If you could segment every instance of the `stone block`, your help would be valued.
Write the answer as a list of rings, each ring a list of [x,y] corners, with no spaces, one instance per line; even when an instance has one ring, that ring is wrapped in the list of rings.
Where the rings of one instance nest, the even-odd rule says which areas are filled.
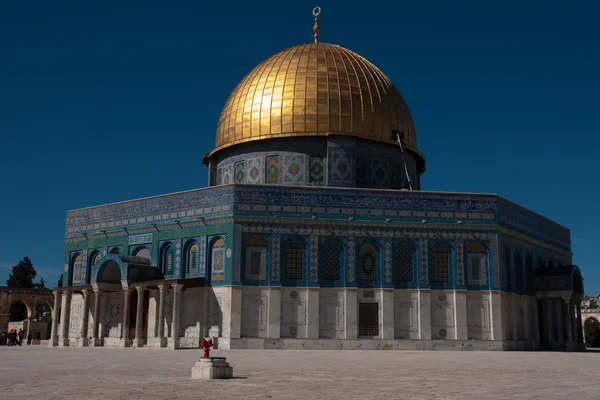
[[[200,359],[200,361],[196,362],[191,372],[191,379],[231,379],[233,376],[233,368],[226,362],[226,358],[222,357],[210,357],[204,358],[204,357]]]

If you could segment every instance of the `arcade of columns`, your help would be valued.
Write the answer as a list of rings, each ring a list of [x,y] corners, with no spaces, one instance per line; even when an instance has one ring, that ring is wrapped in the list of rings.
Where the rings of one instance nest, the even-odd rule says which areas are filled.
[[[169,347],[178,348],[180,309],[183,284],[158,284],[158,321],[163,322],[157,324],[159,347]],[[120,328],[120,347],[142,347],[144,343],[143,327],[144,297],[149,287],[145,286],[130,286],[122,288],[122,322]],[[107,290],[99,288],[84,288],[80,290],[83,297],[83,304],[78,325],[79,331],[76,338],[78,347],[93,346],[102,346],[103,342],[100,336],[101,308],[104,293],[115,290]],[[71,303],[72,292],[53,290],[55,316],[60,312],[60,332],[58,332],[58,318],[52,319],[51,335],[48,347],[65,347],[71,345],[69,336]],[[165,298],[169,285],[172,289],[173,300],[172,327],[172,341],[165,337]],[[137,292],[137,300],[135,336],[131,341],[129,330],[130,314],[131,310],[130,303],[131,294],[134,288]],[[93,290],[94,295],[93,324],[91,343],[88,339],[89,297]]]

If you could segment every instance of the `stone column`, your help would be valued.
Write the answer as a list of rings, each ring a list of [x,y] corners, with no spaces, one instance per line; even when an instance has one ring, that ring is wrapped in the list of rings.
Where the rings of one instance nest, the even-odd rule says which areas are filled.
[[[27,325],[26,331],[24,335],[23,342],[24,345],[28,344],[28,339],[31,333],[31,329],[32,319],[30,316],[26,321]],[[35,311],[35,308],[34,309]]]
[[[70,321],[71,295],[69,292],[62,292],[61,317],[61,331],[59,339],[59,347],[69,346],[69,339],[68,337]]]
[[[137,293],[137,300],[136,321],[135,338],[133,342],[133,347],[143,347],[144,343],[143,342],[143,314],[144,300],[145,288],[141,287],[136,287]]]
[[[572,331],[572,316],[570,298],[565,298],[563,303],[567,306],[564,307],[565,313],[565,320],[563,325],[565,329],[565,340],[567,343],[568,348],[572,347],[573,342]]]
[[[345,322],[344,320],[345,328],[345,339],[357,339],[358,335],[358,294],[357,289],[345,289]]]
[[[319,322],[320,294],[320,288],[310,287],[305,290],[307,290],[307,319],[306,334],[306,338],[313,339],[319,339]]]
[[[468,340],[467,310],[467,291],[460,291],[454,290],[454,315],[455,337],[456,340]]]
[[[164,285],[158,285],[159,291],[158,317],[158,336],[160,344],[160,347],[166,347],[167,341],[164,334],[165,323],[164,318],[164,295],[165,289]]]
[[[394,310],[395,296],[394,289],[381,289],[381,308],[379,322],[379,329],[381,333],[380,337],[383,339],[393,340],[395,335],[394,314]]]
[[[130,298],[131,290],[128,288],[123,288],[123,312],[122,329],[122,333],[121,338],[120,347],[130,347],[129,329],[130,307]]]
[[[173,294],[173,304],[172,327],[172,336],[169,340],[168,348],[169,347],[177,350],[180,346],[180,303],[182,284],[172,284]]]
[[[54,298],[54,302],[53,315],[51,329],[51,334],[49,342],[48,347],[54,347],[58,346],[58,317],[60,309],[59,296],[59,292],[53,291]]]
[[[82,309],[80,323],[80,337],[78,343],[78,347],[83,347],[89,345],[88,340],[88,331],[89,309],[88,311],[89,305],[89,289],[82,289],[83,300]]]
[[[94,306],[93,321],[92,346],[96,347],[101,346],[101,342],[99,338],[100,310],[101,304],[102,290],[94,290],[95,297]]]
[[[580,302],[577,302],[576,306],[577,314],[577,343],[583,343],[583,338],[584,338],[583,334],[583,330],[581,313],[581,309]]]
[[[281,314],[281,287],[269,287],[268,312],[268,327],[267,325],[268,333],[268,338],[275,339],[279,339],[281,334],[280,322]]]

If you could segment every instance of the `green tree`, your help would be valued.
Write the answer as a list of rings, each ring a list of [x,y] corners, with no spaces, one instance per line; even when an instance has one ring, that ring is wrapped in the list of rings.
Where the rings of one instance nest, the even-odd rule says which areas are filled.
[[[22,287],[31,288],[36,287],[33,280],[37,274],[36,270],[35,270],[31,261],[28,257],[23,257],[25,258],[12,268],[12,272],[9,276],[9,278],[6,282],[7,287]]]
[[[44,278],[42,277],[40,280],[40,282],[36,284],[34,284],[36,288],[46,288],[46,286]]]
[[[63,275],[65,274],[61,274],[61,276],[59,278],[57,285],[57,287],[62,287],[63,279]]]

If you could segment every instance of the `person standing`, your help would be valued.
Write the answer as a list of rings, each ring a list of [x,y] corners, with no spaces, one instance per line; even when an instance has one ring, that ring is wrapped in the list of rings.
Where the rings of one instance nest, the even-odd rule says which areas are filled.
[[[18,345],[21,346],[23,341],[24,333],[25,332],[21,329],[19,329],[18,336]]]

